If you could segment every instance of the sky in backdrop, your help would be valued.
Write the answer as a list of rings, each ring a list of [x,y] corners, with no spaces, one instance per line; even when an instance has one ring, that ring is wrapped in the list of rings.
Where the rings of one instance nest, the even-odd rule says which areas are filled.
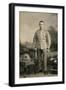
[[[19,40],[21,43],[30,42],[32,43],[33,42],[33,38],[35,33],[39,28],[39,21],[43,20],[45,23],[45,28],[47,31],[49,27],[52,26],[56,29],[54,30],[58,30],[58,17],[57,13],[46,13],[42,12],[44,13],[40,12],[42,13],[38,12],[24,12],[20,11],[19,14],[19,39],[21,40]]]

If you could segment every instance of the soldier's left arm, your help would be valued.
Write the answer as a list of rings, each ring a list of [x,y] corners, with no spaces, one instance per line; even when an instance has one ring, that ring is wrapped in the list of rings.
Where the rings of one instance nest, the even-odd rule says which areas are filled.
[[[48,50],[50,48],[51,44],[51,37],[49,32],[47,30],[47,34],[48,42]]]

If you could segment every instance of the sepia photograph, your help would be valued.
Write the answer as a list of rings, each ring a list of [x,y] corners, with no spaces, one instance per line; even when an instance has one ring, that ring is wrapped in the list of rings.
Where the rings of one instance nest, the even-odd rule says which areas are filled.
[[[51,13],[47,12],[49,13],[35,12],[28,12],[24,11],[26,12],[19,12],[19,46],[20,44],[19,48],[21,49],[19,49],[20,57],[19,55],[20,63],[19,61],[20,65],[20,78],[33,77],[37,77],[54,76],[58,75],[58,49],[57,50],[58,44],[58,38],[57,40],[58,36],[58,17],[57,13]]]

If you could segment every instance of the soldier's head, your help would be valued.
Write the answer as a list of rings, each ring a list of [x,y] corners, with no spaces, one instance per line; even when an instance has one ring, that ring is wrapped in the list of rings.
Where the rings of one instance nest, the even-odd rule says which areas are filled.
[[[44,30],[44,21],[41,21],[39,22],[40,30]]]

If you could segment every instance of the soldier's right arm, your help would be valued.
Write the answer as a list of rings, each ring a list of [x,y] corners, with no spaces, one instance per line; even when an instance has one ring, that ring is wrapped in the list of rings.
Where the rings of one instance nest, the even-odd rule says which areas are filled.
[[[36,48],[36,44],[37,38],[37,33],[35,32],[33,40],[33,47]]]

